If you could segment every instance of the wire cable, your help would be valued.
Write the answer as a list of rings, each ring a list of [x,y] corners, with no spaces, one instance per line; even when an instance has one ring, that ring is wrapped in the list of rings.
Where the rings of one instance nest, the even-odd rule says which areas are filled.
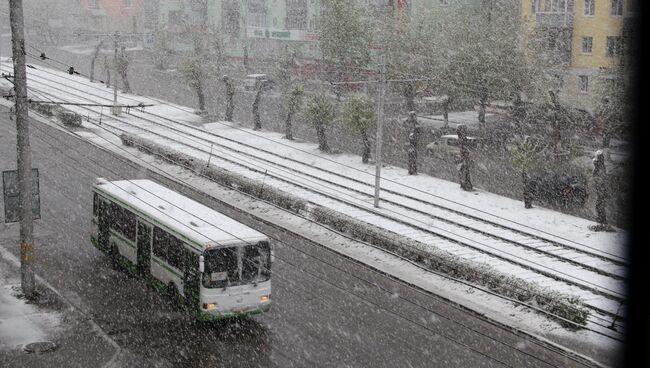
[[[513,254],[509,252],[505,252],[508,256],[517,258],[542,268],[551,270],[551,273],[560,274],[599,288],[605,290],[609,291],[612,293],[617,293],[613,290],[596,284],[592,282],[576,276],[571,275],[565,272],[550,268],[538,262],[533,261],[518,255]],[[442,229],[436,226],[432,227],[436,229],[462,239],[479,244],[484,247],[497,251],[501,251],[500,249],[473,239],[457,234],[449,233],[448,230]],[[393,210],[387,209],[390,212],[426,225],[430,225],[423,221],[404,214],[398,213]],[[326,194],[318,189],[307,185],[308,189],[319,192],[321,194]],[[439,234],[436,236],[442,236],[448,240],[455,241],[453,237],[446,236]],[[266,169],[264,166],[253,163],[252,165],[259,167],[261,171]],[[376,212],[374,209],[366,208],[366,210],[381,216],[381,214]],[[345,203],[349,202],[335,195],[337,199]],[[420,226],[415,227],[422,231],[426,231],[427,230]],[[289,181],[293,180],[291,178],[284,176],[285,180]],[[502,258],[504,257],[492,253],[492,256]],[[475,247],[466,243],[464,245],[474,248]],[[346,196],[348,195],[341,191],[337,191]],[[521,264],[524,268],[530,268],[530,266],[525,266]],[[161,135],[167,139],[171,138]],[[194,140],[195,144],[200,142]],[[143,129],[140,125],[139,129]],[[314,180],[307,180],[312,182]],[[185,134],[189,134],[186,131]],[[159,135],[159,133],[153,133]],[[315,184],[319,186],[319,183]],[[351,199],[353,198],[350,194]]]
[[[109,143],[113,144],[110,142],[109,142]],[[519,303],[522,304],[523,304],[523,303]],[[113,134],[112,132],[111,134]],[[559,318],[561,318],[560,316]],[[121,147],[120,146],[120,148],[121,148]],[[495,295],[496,295],[496,294],[495,293]],[[525,305],[526,304],[524,304],[524,305]]]
[[[438,196],[432,194],[404,184],[393,181],[389,179],[383,179],[399,186],[403,186],[421,193],[441,199],[463,207],[464,207],[486,214],[504,221],[511,222],[517,225],[537,231],[546,235],[549,235],[581,246],[587,248],[595,250],[601,253],[603,253],[618,257],[618,256],[578,242],[555,235],[518,222],[489,213],[483,210],[481,210]],[[315,156],[320,158],[346,167],[363,173],[371,176],[372,174],[354,167],[347,165],[341,163],[313,153],[304,151],[289,145],[262,136],[257,134],[248,132],[240,128],[234,127],[232,128],[241,130],[239,131],[244,131],[257,137],[273,141],[274,143],[295,149],[307,154]],[[175,105],[167,104],[165,105],[176,108],[178,108]],[[183,110],[181,110],[187,112],[189,111]],[[222,124],[222,122],[216,122]]]
[[[366,303],[375,307],[393,316],[407,321],[422,328],[447,339],[480,355],[496,361],[506,366],[510,367],[511,366],[498,359],[480,351],[479,351],[463,342],[439,331],[435,331],[424,325],[414,320],[380,306],[380,305],[347,290],[333,283],[323,279],[292,263],[277,256],[275,257],[294,267],[304,273],[308,274],[318,280],[338,289],[347,294],[353,295]],[[131,180],[122,178],[131,184],[168,203],[167,200],[140,186]],[[174,219],[176,221],[182,226],[194,232],[207,238],[216,243],[217,242],[199,231],[179,221]],[[504,344],[509,347],[519,351],[533,358],[539,359],[528,353],[524,352],[513,346],[509,346],[501,341],[496,340],[485,334],[481,334],[485,337],[493,341]],[[241,241],[250,245],[250,243],[245,240],[238,237],[227,230],[212,224],[217,228],[237,238]],[[276,238],[273,239],[289,247],[306,255],[308,254]],[[179,207],[180,210],[190,215],[203,222],[207,222],[207,221],[196,216],[184,209]],[[341,271],[343,270],[335,266],[316,257],[311,256],[315,259]],[[459,322],[453,320],[436,312],[430,311],[430,312],[440,316],[452,322],[459,323]],[[162,212],[153,205],[147,204],[150,207],[155,211]],[[128,190],[114,183],[118,188],[128,193]],[[103,168],[112,172],[114,175],[119,175],[114,171],[105,167]],[[540,362],[553,366],[552,364],[540,360]],[[372,283],[365,280],[362,280],[372,285]],[[471,328],[468,327],[461,324],[460,325],[469,329]],[[66,155],[69,158],[76,160],[70,156]],[[93,161],[94,165],[99,163]],[[189,184],[182,182],[186,185],[190,185]],[[273,274],[277,275],[277,271]],[[418,304],[413,304],[418,306]]]

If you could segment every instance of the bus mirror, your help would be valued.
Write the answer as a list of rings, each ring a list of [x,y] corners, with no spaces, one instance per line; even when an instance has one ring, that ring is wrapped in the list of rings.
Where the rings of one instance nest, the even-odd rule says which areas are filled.
[[[205,269],[204,262],[204,256],[200,256],[199,259],[199,272],[202,273],[204,272],[204,267]]]

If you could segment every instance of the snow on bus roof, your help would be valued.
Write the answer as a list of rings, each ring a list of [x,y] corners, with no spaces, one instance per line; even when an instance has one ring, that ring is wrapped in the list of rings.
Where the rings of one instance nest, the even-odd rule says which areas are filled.
[[[240,241],[255,242],[266,239],[265,235],[233,219],[187,197],[150,180],[132,180],[108,181],[99,179],[95,186],[101,190],[168,227],[182,234],[205,247],[211,245],[225,245]]]

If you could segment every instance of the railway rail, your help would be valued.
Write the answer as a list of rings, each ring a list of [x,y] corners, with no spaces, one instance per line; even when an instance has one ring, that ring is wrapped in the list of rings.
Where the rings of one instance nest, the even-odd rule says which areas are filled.
[[[567,241],[553,240],[551,236],[541,236],[532,229],[525,229],[518,225],[510,225],[422,198],[394,183],[389,183],[382,187],[382,209],[372,208],[373,186],[361,178],[319,167],[314,164],[264,149],[194,125],[147,111],[130,110],[130,116],[138,121],[137,125],[125,118],[107,117],[103,119],[104,126],[120,132],[151,137],[197,156],[206,158],[228,170],[261,180],[277,188],[308,199],[310,203],[332,208],[370,223],[379,223],[388,230],[444,250],[463,258],[492,265],[495,269],[509,273],[544,286],[579,296],[600,316],[595,316],[601,326],[614,322],[619,327],[624,319],[620,315],[621,306],[626,302],[623,292],[626,273],[626,262],[621,256]],[[72,99],[95,102],[102,100],[112,101],[111,91],[95,87],[99,93],[88,93],[89,84],[45,71],[50,78],[30,70],[30,85],[36,93],[49,95],[52,100],[62,102]],[[74,107],[79,110],[101,115],[99,109],[90,107]],[[139,103],[143,100],[127,97]],[[76,90],[84,95],[71,92]]]

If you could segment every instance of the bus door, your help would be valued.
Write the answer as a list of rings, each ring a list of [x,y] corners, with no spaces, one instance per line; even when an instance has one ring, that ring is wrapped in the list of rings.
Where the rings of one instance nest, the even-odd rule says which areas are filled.
[[[200,275],[198,267],[199,267],[199,255],[194,253],[185,247],[184,252],[185,259],[184,282],[184,296],[186,305],[192,310],[199,307],[199,303]]]
[[[110,203],[104,200],[100,197],[98,201],[98,231],[97,240],[99,249],[105,252],[109,251],[110,224]]]
[[[150,270],[152,230],[152,226],[149,225],[143,222],[138,221],[137,242],[137,269],[139,274],[144,275],[149,274]]]

